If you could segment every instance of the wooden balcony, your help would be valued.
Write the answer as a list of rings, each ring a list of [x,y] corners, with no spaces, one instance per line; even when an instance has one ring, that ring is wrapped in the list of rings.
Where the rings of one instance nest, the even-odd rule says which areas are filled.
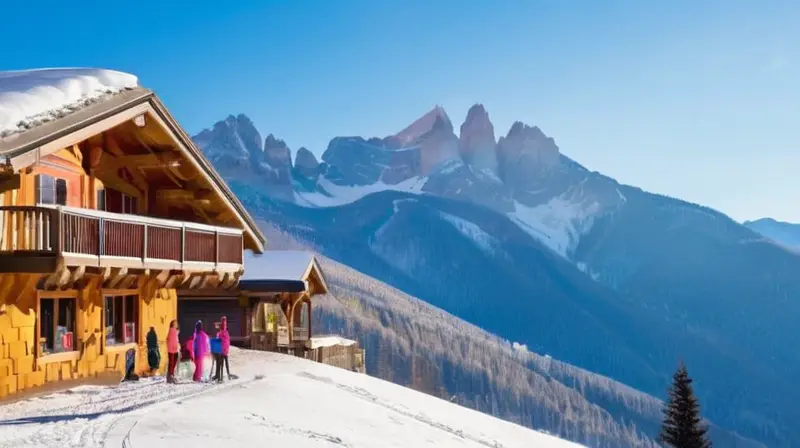
[[[40,273],[53,272],[61,259],[66,266],[79,266],[173,270],[200,272],[236,272],[242,270],[243,241],[242,230],[126,214],[111,213],[87,209],[42,205],[38,206],[0,206],[0,272],[19,272]]]

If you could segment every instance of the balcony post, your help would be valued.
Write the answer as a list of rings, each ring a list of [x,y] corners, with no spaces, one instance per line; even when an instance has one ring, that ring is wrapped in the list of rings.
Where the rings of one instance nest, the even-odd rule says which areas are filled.
[[[142,261],[144,265],[144,263],[147,257],[148,237],[148,225],[145,221],[143,229],[144,234],[143,235],[143,244]]]
[[[105,238],[104,231],[104,220],[102,217],[98,217],[98,236],[99,242],[97,252],[98,250],[98,258],[104,254],[104,242]]]
[[[181,224],[181,242],[180,257],[180,261],[182,265],[185,263],[185,249],[186,239],[185,237],[186,233],[186,229],[185,224]]]
[[[62,253],[62,243],[64,239],[62,221],[62,210],[59,206],[56,210],[48,210],[50,217],[49,229],[51,250],[55,253]]]
[[[219,231],[215,229],[215,266],[219,264]]]

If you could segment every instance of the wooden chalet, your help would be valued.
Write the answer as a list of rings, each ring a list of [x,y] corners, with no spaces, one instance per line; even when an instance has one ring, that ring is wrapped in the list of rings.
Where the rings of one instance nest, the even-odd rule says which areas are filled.
[[[238,284],[237,290],[222,290],[210,288],[178,291],[178,313],[182,331],[181,340],[189,339],[195,321],[200,320],[210,323],[218,323],[222,316],[226,316],[233,345],[260,350],[276,351],[304,356],[310,348],[309,342],[313,336],[311,323],[312,297],[318,294],[325,294],[329,291],[322,271],[313,254],[300,251],[267,251],[260,255],[246,253],[244,262],[246,269]]]
[[[325,364],[360,373],[366,373],[365,358],[366,354],[364,349],[360,347],[358,341],[344,338],[337,335],[319,335],[311,338],[309,345],[309,350],[307,358]]]
[[[0,139],[0,337],[0,397],[52,382],[86,378],[123,370],[126,350],[137,349],[136,371],[146,370],[145,334],[154,327],[160,341],[164,342],[170,321],[178,317],[178,292],[202,289],[235,290],[243,272],[243,249],[262,253],[265,241],[251,217],[153,91],[139,87],[111,94],[56,119]],[[291,311],[303,294],[294,292],[287,295]],[[162,371],[167,359],[162,355]]]

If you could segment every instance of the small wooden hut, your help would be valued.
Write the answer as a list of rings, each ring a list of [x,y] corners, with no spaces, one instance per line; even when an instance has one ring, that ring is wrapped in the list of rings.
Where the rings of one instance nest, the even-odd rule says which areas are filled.
[[[343,338],[337,335],[312,336],[309,346],[308,358],[321,363],[361,373],[365,373],[365,350],[359,347],[358,341]]]
[[[206,290],[186,292],[178,291],[178,313],[181,329],[181,340],[188,339],[197,320],[203,320],[208,328],[213,328],[213,324],[219,322],[222,316],[226,316],[233,344],[240,347],[288,353],[306,357],[312,335],[311,318],[313,296],[329,292],[321,268],[312,253],[299,251],[268,251],[261,255],[245,254],[245,270],[235,291]]]

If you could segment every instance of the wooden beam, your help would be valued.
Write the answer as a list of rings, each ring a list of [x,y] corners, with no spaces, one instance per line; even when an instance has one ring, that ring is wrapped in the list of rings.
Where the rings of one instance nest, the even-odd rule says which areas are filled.
[[[102,181],[104,185],[115,189],[132,196],[140,196],[144,190],[140,190],[138,185],[132,185],[119,176],[116,171],[113,171],[104,167],[103,169],[99,170],[95,173],[95,176]]]
[[[77,282],[80,278],[84,276],[86,267],[84,265],[80,265],[73,270],[71,274],[70,283],[73,284]]]
[[[152,271],[151,274],[152,277],[158,286],[158,288],[163,288],[166,284],[170,277],[170,270],[164,270],[158,271]]]
[[[195,276],[191,276],[188,285],[188,289],[199,289],[199,286],[203,283],[206,276],[204,275],[193,275]]]
[[[177,164],[168,166],[168,168],[174,176],[181,180],[186,181],[192,181],[200,177],[200,173],[195,169],[188,163],[182,161]]]
[[[142,168],[162,168],[166,165],[172,164],[181,160],[180,154],[172,151],[168,153],[159,153],[139,154],[133,155],[125,154],[117,155],[113,158],[115,163],[121,166],[134,166]]]
[[[120,289],[131,289],[134,285],[138,279],[138,275],[131,275],[129,274],[116,286]]]
[[[127,275],[127,268],[112,268],[112,273],[105,286],[104,284],[104,289],[115,289],[120,283]]]
[[[138,165],[126,162],[126,157],[138,157],[134,155],[126,155],[124,151],[120,148],[118,143],[114,136],[110,133],[103,133],[105,146],[109,153],[104,154],[104,171],[114,173],[118,177],[117,173],[120,168],[127,168],[134,180],[136,187],[142,191],[146,191],[148,183],[142,174],[135,169],[129,169]]]

